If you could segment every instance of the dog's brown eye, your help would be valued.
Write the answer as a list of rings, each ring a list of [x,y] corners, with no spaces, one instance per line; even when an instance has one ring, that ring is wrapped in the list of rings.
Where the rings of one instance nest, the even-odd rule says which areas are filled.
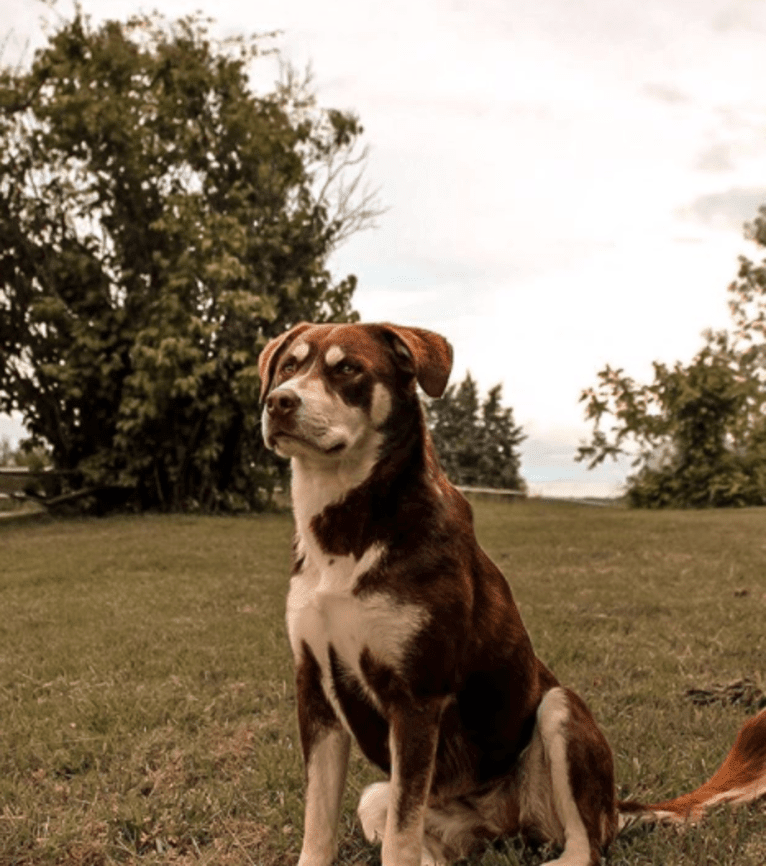
[[[360,372],[360,368],[357,365],[350,362],[342,362],[335,367],[335,372],[336,372],[342,375],[352,375]]]
[[[284,363],[281,369],[282,373],[290,374],[294,373],[297,369],[297,363],[292,360]]]

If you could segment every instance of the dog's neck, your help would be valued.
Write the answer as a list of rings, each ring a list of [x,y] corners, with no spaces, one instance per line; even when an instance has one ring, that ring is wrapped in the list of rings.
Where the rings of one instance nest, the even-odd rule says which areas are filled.
[[[312,519],[322,513],[329,505],[343,501],[350,492],[360,486],[373,474],[377,461],[377,454],[362,461],[354,462],[341,461],[330,464],[294,456],[291,461],[291,491],[296,527],[301,537],[308,538]]]
[[[291,488],[297,537],[307,555],[352,554],[358,559],[374,539],[369,533],[396,519],[396,511],[419,486],[438,487],[443,478],[423,417],[419,416],[416,428],[396,429],[382,441],[381,446],[370,450],[363,459],[332,463],[295,456],[291,460],[292,478]]]

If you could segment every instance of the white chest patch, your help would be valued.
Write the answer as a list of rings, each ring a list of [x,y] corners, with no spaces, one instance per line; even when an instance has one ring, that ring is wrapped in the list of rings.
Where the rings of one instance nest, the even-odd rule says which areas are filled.
[[[376,593],[360,598],[354,595],[353,590],[361,576],[374,567],[385,553],[384,545],[372,545],[358,561],[352,556],[317,557],[320,561],[306,559],[303,570],[291,578],[287,602],[287,627],[294,658],[299,659],[303,642],[308,645],[320,666],[325,694],[344,724],[349,727],[335,695],[330,669],[329,650],[330,645],[346,668],[352,671],[374,704],[379,707],[378,699],[370,689],[360,668],[360,656],[366,648],[376,660],[396,670],[400,670],[411,638],[421,630],[428,617],[427,611],[420,606],[400,603],[384,593]]]

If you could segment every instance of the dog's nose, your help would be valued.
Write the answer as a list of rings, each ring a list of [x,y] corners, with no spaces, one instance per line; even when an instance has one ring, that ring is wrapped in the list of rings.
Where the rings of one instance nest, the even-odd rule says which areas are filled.
[[[266,399],[266,405],[268,413],[272,416],[284,418],[295,412],[300,403],[300,398],[295,392],[289,389],[279,389],[272,392]]]

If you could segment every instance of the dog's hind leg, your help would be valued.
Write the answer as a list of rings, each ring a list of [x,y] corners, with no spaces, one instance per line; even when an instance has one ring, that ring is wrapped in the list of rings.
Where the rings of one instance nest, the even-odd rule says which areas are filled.
[[[617,826],[617,816],[611,750],[585,705],[573,692],[557,687],[546,693],[538,709],[536,732],[529,759],[534,761],[534,750],[542,751],[542,766],[537,769],[530,768],[537,779],[530,780],[537,795],[529,817],[531,826],[538,824],[548,838],[563,845],[564,849],[560,857],[545,866],[597,866],[600,862],[601,852],[615,837]]]
[[[444,841],[444,837],[455,831],[454,815],[448,814],[443,810],[428,808],[426,812],[420,866],[447,866],[454,858],[450,849]],[[370,785],[363,791],[357,812],[366,839],[372,843],[382,843],[385,835],[391,790],[391,782],[381,782]]]
[[[362,793],[357,811],[365,837],[370,843],[382,843],[384,837],[390,793],[390,782],[380,782],[368,786]]]

